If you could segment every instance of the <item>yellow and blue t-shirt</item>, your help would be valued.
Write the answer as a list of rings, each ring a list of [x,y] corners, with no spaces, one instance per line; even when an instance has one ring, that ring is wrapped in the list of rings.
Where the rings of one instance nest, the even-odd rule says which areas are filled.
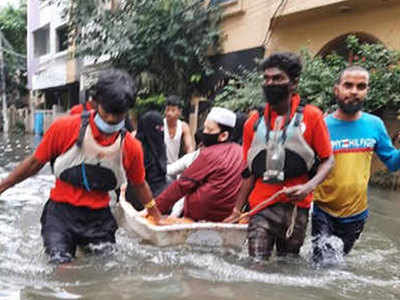
[[[346,121],[335,118],[332,114],[327,116],[325,119],[330,135],[335,159],[335,165],[323,183],[318,186],[314,194],[314,212],[317,213],[321,210],[326,213],[335,218],[340,222],[345,223],[365,219],[368,215],[367,192],[367,187],[370,176],[371,159],[374,151],[391,172],[400,169],[400,151],[395,149],[387,132],[382,120],[376,116],[363,112],[360,118],[354,121]]]

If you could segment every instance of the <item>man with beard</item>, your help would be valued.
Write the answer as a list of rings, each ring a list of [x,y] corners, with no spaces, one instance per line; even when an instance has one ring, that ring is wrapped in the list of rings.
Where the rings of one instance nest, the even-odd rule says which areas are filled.
[[[156,200],[158,209],[164,214],[170,211],[175,202],[185,196],[183,216],[198,221],[204,220],[207,221],[220,222],[230,214],[233,207],[242,182],[241,174],[245,166],[242,157],[242,151],[239,145],[230,141],[233,129],[235,128],[236,116],[232,111],[224,108],[214,107],[210,112],[205,120],[202,139],[203,145],[198,156],[182,174],[179,179],[173,182]]]
[[[311,105],[305,105],[301,100],[299,95],[295,92],[302,67],[299,57],[293,53],[276,53],[262,61],[261,65],[264,75],[265,82],[262,86],[267,103],[263,115],[253,114],[245,124],[243,140],[243,152],[248,168],[243,174],[244,180],[234,209],[230,217],[224,221],[229,222],[238,217],[244,203],[248,198],[250,210],[277,193],[281,193],[275,199],[268,202],[268,206],[263,210],[250,218],[248,232],[249,246],[249,255],[259,260],[265,260],[270,257],[275,245],[278,257],[290,254],[297,256],[304,241],[313,190],[322,182],[332,167],[333,163],[332,149],[327,129],[323,119],[323,114],[319,109]],[[317,155],[321,163],[317,168],[315,176],[310,175],[316,160]]]
[[[337,82],[334,87],[334,92],[338,106],[337,110],[326,117],[326,122],[331,138],[335,160],[335,166],[325,180],[316,190],[312,218],[313,254],[313,260],[317,263],[328,262],[339,253],[348,254],[361,233],[368,215],[367,194],[367,187],[370,176],[370,170],[372,155],[374,151],[383,163],[392,171],[400,169],[400,152],[394,148],[382,120],[375,116],[361,111],[363,103],[368,91],[369,75],[367,70],[359,66],[350,66],[342,71]],[[343,248],[338,253],[326,238],[334,235],[343,241]]]

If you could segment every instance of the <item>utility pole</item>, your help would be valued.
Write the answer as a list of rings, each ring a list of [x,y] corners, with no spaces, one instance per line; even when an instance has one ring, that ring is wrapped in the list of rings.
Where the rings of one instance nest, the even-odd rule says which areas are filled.
[[[6,81],[4,67],[4,61],[3,40],[3,36],[0,31],[0,74],[1,78],[0,91],[0,95],[2,99],[2,105],[3,125],[3,131],[4,133],[8,133],[9,127],[6,98]]]

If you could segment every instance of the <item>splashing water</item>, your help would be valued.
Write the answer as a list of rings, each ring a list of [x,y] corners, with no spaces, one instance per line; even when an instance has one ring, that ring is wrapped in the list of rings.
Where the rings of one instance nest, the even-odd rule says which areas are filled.
[[[370,216],[363,234],[350,254],[344,258],[340,253],[327,262],[329,266],[315,269],[311,263],[311,240],[309,231],[299,259],[272,257],[271,261],[256,264],[248,258],[247,245],[240,251],[218,247],[184,246],[159,248],[142,242],[120,229],[117,233],[117,244],[103,255],[88,255],[79,252],[72,263],[57,267],[49,264],[42,245],[39,221],[42,209],[55,180],[46,166],[39,174],[14,187],[0,196],[0,299],[137,299],[240,299],[244,300],[255,299],[396,299],[400,299],[400,243],[398,232],[400,225],[400,203],[397,194],[376,190],[370,190]],[[30,136],[17,139],[11,136],[0,144],[0,178],[4,178],[21,158],[33,152],[34,142]],[[329,243],[336,249],[342,249],[341,240],[329,237]]]

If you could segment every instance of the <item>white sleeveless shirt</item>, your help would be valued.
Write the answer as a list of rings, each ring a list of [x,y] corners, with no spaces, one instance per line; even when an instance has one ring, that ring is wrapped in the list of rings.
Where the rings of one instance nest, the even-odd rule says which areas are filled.
[[[166,146],[167,158],[167,163],[170,164],[178,160],[181,145],[182,133],[182,121],[178,120],[177,121],[177,126],[175,135],[172,139],[170,136],[168,127],[166,119],[164,117],[164,141]]]

